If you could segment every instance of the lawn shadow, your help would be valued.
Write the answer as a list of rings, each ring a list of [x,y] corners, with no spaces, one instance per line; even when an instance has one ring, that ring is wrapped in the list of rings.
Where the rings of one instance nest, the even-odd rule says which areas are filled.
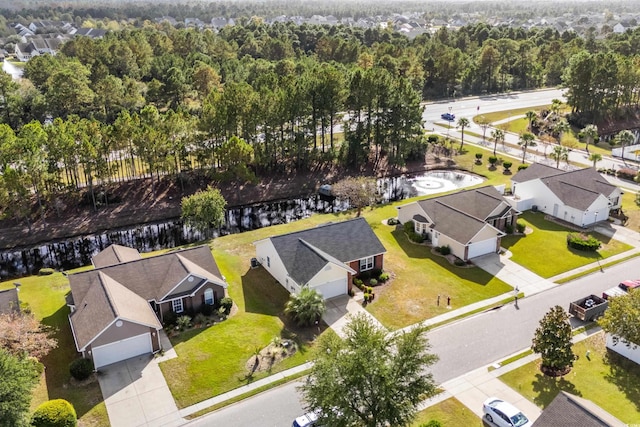
[[[412,258],[429,260],[456,276],[462,279],[468,280],[482,286],[486,285],[492,280],[492,276],[477,266],[471,267],[458,267],[451,264],[444,256],[437,256],[431,253],[431,247],[423,244],[415,244],[410,241],[402,229],[398,228],[391,233],[394,238],[400,247],[408,257]],[[428,271],[428,266],[425,260],[425,271]]]
[[[605,375],[605,379],[616,386],[619,390],[625,394],[627,400],[634,403],[637,411],[640,411],[640,365],[620,355],[614,351],[608,349],[605,358],[605,362],[611,370]]]
[[[244,301],[245,311],[249,313],[256,313],[276,316],[280,316],[289,297],[287,290],[276,281],[262,266],[250,269],[241,276],[241,283]]]
[[[76,350],[75,344],[68,318],[70,310],[66,305],[61,305],[59,309],[51,315],[42,319],[42,324],[51,327],[54,331],[53,336],[59,345],[40,361],[45,365],[45,377],[48,399],[65,399],[72,403],[79,419],[96,405],[103,401],[101,392],[97,381],[86,385],[77,386],[70,383],[69,363],[81,356]]]
[[[535,376],[535,380],[532,383],[535,396],[533,400],[536,405],[545,408],[550,404],[560,391],[564,391],[577,396],[582,396],[581,392],[577,389],[573,383],[564,379],[564,377],[556,378],[548,376],[539,371]]]

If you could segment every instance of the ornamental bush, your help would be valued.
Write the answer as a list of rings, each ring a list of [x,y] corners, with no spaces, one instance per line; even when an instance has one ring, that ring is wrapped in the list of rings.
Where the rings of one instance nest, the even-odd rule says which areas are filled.
[[[413,221],[408,221],[403,224],[403,228],[404,232],[408,234],[412,232],[414,232],[415,228],[414,223]]]
[[[527,164],[520,164],[518,167],[518,171],[522,170],[527,169],[529,165]]]
[[[516,225],[516,229],[518,232],[519,233],[524,233],[525,229],[526,229],[526,225],[525,223],[521,221],[517,221]]]
[[[42,403],[35,411],[31,419],[31,425],[35,427],[77,427],[77,417],[75,409],[68,401],[61,399],[55,399]]]
[[[229,297],[223,297],[220,302],[220,306],[224,309],[224,313],[229,316],[233,303],[232,299]]]
[[[72,377],[79,381],[85,380],[93,373],[94,367],[90,359],[83,358],[72,360],[69,366],[69,370]]]
[[[389,273],[385,272],[381,274],[380,275],[378,279],[378,280],[383,283],[390,279],[389,278]]]
[[[451,249],[450,246],[446,245],[442,246],[440,246],[440,254],[445,255],[445,256],[450,254],[451,253]]]
[[[568,246],[574,249],[585,251],[597,251],[601,246],[601,242],[593,236],[587,235],[583,233],[569,233],[567,236],[567,242]]]
[[[512,167],[513,163],[509,161],[505,161],[504,163],[503,161],[503,167],[505,170],[506,171],[510,171],[508,170]]]
[[[424,236],[421,234],[416,233],[412,231],[408,234],[409,239],[417,243],[423,243],[424,239]]]

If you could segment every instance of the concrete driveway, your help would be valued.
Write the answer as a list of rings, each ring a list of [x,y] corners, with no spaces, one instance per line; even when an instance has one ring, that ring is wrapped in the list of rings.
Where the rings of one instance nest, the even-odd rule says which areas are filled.
[[[179,414],[178,409],[156,360],[150,355],[143,355],[101,368],[98,377],[100,386],[112,427],[132,427],[155,426],[161,427],[180,426],[186,422]]]

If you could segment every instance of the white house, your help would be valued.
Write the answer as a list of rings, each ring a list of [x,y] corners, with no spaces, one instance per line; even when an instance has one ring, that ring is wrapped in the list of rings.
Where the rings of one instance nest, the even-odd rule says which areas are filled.
[[[346,294],[351,290],[353,276],[365,271],[383,268],[383,256],[386,250],[363,217],[352,220],[322,225],[315,228],[268,238],[254,242],[256,249],[256,257],[263,267],[286,289],[291,293],[298,293],[305,286],[315,289],[326,299]]]
[[[622,190],[606,181],[594,168],[589,168],[572,171],[565,171],[541,164],[535,163],[513,175],[511,188],[513,196],[508,199],[516,209],[522,211],[531,209],[543,212],[559,219],[581,227],[586,227],[609,218],[610,211],[621,207]]]
[[[415,233],[423,234],[434,246],[449,246],[452,254],[465,261],[482,255],[499,252],[501,237],[505,235],[507,228],[515,226],[519,212],[506,201],[498,190],[491,186],[461,191],[453,194],[421,200],[404,205],[398,207],[398,219],[402,224],[413,220]]]

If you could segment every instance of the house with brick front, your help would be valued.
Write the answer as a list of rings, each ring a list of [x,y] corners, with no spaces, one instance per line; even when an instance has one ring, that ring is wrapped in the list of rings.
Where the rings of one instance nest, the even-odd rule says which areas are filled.
[[[254,242],[258,262],[290,293],[298,293],[305,286],[315,289],[326,299],[348,294],[352,286],[352,278],[363,272],[383,268],[383,258],[386,250],[365,219],[360,217],[347,221],[323,224],[314,228],[272,237]]]

